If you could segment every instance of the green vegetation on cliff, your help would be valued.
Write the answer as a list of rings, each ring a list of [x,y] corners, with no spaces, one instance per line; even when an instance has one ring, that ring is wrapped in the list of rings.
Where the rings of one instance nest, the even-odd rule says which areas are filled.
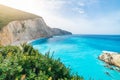
[[[81,77],[77,75],[71,74],[70,69],[65,66],[59,59],[57,60],[52,58],[52,56],[49,56],[49,52],[44,55],[43,55],[36,50],[31,46],[30,45],[22,44],[22,45],[18,47],[16,46],[12,46],[0,47],[0,80],[83,80],[83,78],[81,78]]]
[[[13,21],[18,20],[22,20],[35,18],[41,17],[30,13],[29,13],[15,9],[7,7],[7,6],[0,5],[0,30],[10,22]]]

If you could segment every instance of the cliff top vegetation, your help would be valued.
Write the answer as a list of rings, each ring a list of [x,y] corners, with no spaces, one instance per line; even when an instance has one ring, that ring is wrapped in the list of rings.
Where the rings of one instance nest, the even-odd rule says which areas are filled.
[[[23,20],[36,18],[41,17],[36,15],[35,15],[31,13],[26,12],[12,8],[2,5],[0,5],[0,30],[10,22],[12,21],[19,20]]]
[[[71,73],[70,69],[65,66],[59,59],[53,59],[53,57],[48,54],[50,54],[49,52],[44,55],[43,55],[36,50],[31,46],[30,45],[22,44],[20,47],[16,46],[4,46],[6,47],[1,46],[0,49],[0,80],[83,80],[83,78],[77,75],[71,74]]]

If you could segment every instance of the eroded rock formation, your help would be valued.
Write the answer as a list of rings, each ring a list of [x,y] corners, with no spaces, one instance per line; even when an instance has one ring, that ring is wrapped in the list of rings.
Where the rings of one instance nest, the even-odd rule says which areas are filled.
[[[103,51],[103,52],[99,57],[99,59],[104,61],[105,62],[111,65],[113,65],[119,67],[120,67],[120,54],[115,52]]]

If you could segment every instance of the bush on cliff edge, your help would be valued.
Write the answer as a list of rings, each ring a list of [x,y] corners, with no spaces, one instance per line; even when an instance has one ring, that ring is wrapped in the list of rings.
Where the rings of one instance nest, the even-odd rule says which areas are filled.
[[[19,47],[17,46],[12,46],[0,47],[0,80],[83,80],[83,78],[77,75],[71,74],[70,69],[65,66],[58,58],[58,60],[54,59],[50,56],[49,57],[49,52],[44,55],[43,55],[37,51],[38,50],[33,49],[33,47],[29,45],[24,44]]]

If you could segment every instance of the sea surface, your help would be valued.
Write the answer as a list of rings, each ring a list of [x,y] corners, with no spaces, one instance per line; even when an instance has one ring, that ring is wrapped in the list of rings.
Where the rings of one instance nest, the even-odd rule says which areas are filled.
[[[120,52],[120,35],[70,35],[66,36],[56,36],[49,38],[43,38],[36,40],[32,42],[31,43],[35,49],[37,49],[42,53],[44,54],[49,51],[52,53],[54,53],[54,57],[55,59],[60,58],[63,63],[67,66],[70,67],[73,73],[78,73],[78,75],[83,76],[85,79],[86,80],[120,80],[120,72],[113,70],[110,69],[106,67],[104,67],[105,65],[105,63],[98,59],[98,57],[101,53],[102,55],[102,51],[109,51]]]

